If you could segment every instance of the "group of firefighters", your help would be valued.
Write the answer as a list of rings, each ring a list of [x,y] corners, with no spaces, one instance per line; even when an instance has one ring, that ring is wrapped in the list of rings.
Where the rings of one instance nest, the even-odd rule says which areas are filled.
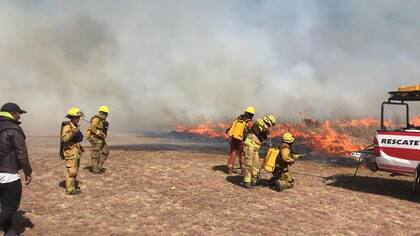
[[[19,173],[19,169],[23,169],[25,177],[24,184],[30,184],[32,171],[29,161],[25,140],[25,136],[19,122],[20,115],[27,112],[14,103],[6,103],[0,109],[0,196],[0,202],[2,207],[0,215],[0,224],[5,232],[9,230],[11,223],[11,217],[19,207],[22,189]],[[238,155],[244,187],[251,190],[257,184],[261,167],[259,155],[260,148],[270,140],[270,129],[276,125],[276,118],[272,115],[267,115],[262,118],[252,121],[256,112],[254,107],[247,107],[244,112],[232,124],[226,133],[231,146],[230,155],[228,162],[228,173],[233,175],[236,159]],[[79,169],[81,156],[84,151],[81,145],[84,137],[81,131],[79,124],[85,115],[78,107],[73,107],[68,110],[66,117],[70,120],[62,122],[60,138],[60,157],[66,161],[66,177],[65,186],[67,195],[75,195],[81,192],[76,180]],[[106,141],[109,124],[107,120],[110,109],[106,106],[100,106],[96,115],[91,118],[89,126],[84,134],[91,145],[91,166],[90,171],[95,174],[99,174],[105,171],[103,166],[109,154],[109,150]],[[294,136],[287,132],[282,137],[282,143],[276,150],[274,157],[270,165],[273,175],[270,181],[270,186],[277,191],[293,187],[293,179],[288,169],[297,159],[301,158],[302,154],[297,154],[292,151],[292,145],[294,141]],[[268,165],[264,162],[264,169]]]
[[[0,111],[0,203],[1,207],[0,216],[0,226],[6,235],[18,235],[12,226],[12,218],[19,207],[22,195],[22,182],[18,170],[23,169],[24,177],[23,183],[26,185],[30,184],[32,179],[32,168],[28,156],[24,132],[20,125],[20,121],[21,115],[27,113],[15,103],[8,102],[1,106]],[[70,120],[62,122],[60,140],[60,157],[66,161],[66,194],[73,195],[80,193],[80,189],[77,185],[76,179],[78,172],[83,149],[80,143],[84,140],[79,124],[84,115],[79,108],[74,107],[68,110],[66,117]],[[106,106],[100,106],[98,113],[90,120],[90,124],[86,132],[86,137],[92,145],[91,154],[91,158],[92,164],[91,169],[92,173],[102,173],[104,170],[103,165],[109,154],[109,151],[105,140],[107,136],[108,123],[107,119],[110,109]]]
[[[258,184],[259,175],[261,167],[259,153],[261,146],[268,143],[271,128],[276,125],[276,118],[272,115],[267,115],[254,121],[253,118],[256,112],[254,107],[250,106],[245,109],[244,113],[239,116],[233,121],[231,126],[226,132],[227,139],[230,143],[230,153],[227,165],[228,167],[228,174],[234,174],[234,165],[238,156],[241,172],[243,176],[243,186],[248,189],[251,189]],[[281,191],[288,188],[292,188],[294,181],[289,171],[289,167],[294,163],[294,161],[300,158],[301,154],[293,153],[292,148],[295,139],[292,133],[287,132],[282,135],[282,142],[278,149],[275,159],[275,166],[272,172],[273,176],[269,181],[271,187],[277,191]]]
[[[66,174],[65,188],[68,195],[73,195],[78,194],[81,192],[76,180],[79,169],[81,156],[84,151],[81,145],[84,136],[80,130],[79,122],[84,117],[84,113],[77,107],[73,107],[68,110],[66,117],[70,120],[62,122],[60,138],[60,157],[65,160],[67,169]],[[109,154],[109,150],[105,140],[107,136],[107,132],[109,124],[107,120],[109,109],[107,106],[100,106],[98,110],[98,114],[91,118],[89,127],[88,127],[85,135],[91,146],[91,164],[90,171],[95,174],[103,173],[105,170],[103,166]]]
[[[249,189],[258,184],[259,175],[261,167],[259,153],[261,146],[268,143],[271,128],[276,125],[276,118],[272,115],[267,115],[254,121],[253,119],[256,112],[254,107],[250,106],[245,109],[243,114],[239,115],[233,122],[231,126],[226,132],[228,140],[230,143],[230,155],[228,161],[228,174],[233,174],[236,158],[239,157],[239,161],[244,187]],[[84,150],[80,144],[83,140],[83,135],[79,127],[80,120],[84,117],[84,113],[77,107],[73,107],[68,110],[66,117],[70,120],[62,123],[60,139],[60,157],[65,160],[67,169],[65,185],[67,194],[72,195],[78,194],[81,192],[76,180],[78,174],[80,163],[80,158]],[[86,137],[91,144],[91,166],[90,171],[95,174],[99,174],[105,172],[103,166],[109,154],[109,150],[105,140],[107,136],[107,132],[109,124],[107,120],[109,109],[107,106],[100,106],[98,110],[98,114],[92,117],[90,124],[86,132]],[[282,143],[278,148],[278,156],[275,157],[275,166],[272,172],[273,176],[270,180],[270,186],[277,191],[293,187],[293,179],[289,171],[289,167],[302,155],[292,152],[292,146],[294,139],[293,134],[287,132],[283,134]]]

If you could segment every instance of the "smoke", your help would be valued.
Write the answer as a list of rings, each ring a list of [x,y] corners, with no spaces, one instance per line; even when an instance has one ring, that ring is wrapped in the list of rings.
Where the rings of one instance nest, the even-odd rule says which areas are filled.
[[[77,106],[90,115],[95,114],[98,106],[105,104],[111,108],[110,120],[112,129],[120,131],[132,131],[156,129],[169,129],[176,124],[192,122],[199,116],[221,119],[232,118],[250,104],[256,107],[258,117],[272,112],[279,118],[292,118],[303,112],[314,117],[328,118],[333,117],[378,115],[380,103],[387,98],[387,91],[394,90],[399,86],[419,83],[420,46],[417,42],[420,37],[420,16],[416,11],[420,4],[416,1],[348,1],[134,1],[4,1],[0,2],[0,63],[1,85],[0,102],[15,101],[30,113],[23,118],[25,128],[41,133],[54,133],[70,106]]]

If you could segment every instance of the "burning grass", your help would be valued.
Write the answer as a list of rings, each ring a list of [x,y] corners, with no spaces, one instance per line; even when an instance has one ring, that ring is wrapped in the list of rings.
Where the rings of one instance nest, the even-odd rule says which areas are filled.
[[[272,130],[272,137],[281,137],[284,132],[292,132],[296,137],[298,142],[318,152],[333,155],[345,155],[352,151],[359,150],[373,142],[373,138],[380,122],[373,118],[363,118],[359,119],[324,120],[307,119],[295,120],[287,120],[279,122]],[[208,119],[204,119],[199,124],[190,126],[180,125],[176,127],[176,132],[208,137],[220,139],[225,137],[225,131],[229,126],[229,122],[216,122]]]
[[[323,154],[332,155],[341,155],[347,156],[350,152],[363,149],[365,147],[373,144],[373,138],[380,125],[380,121],[376,118],[367,118],[319,120],[306,118],[299,120],[284,120],[279,122],[272,130],[272,137],[277,138],[281,137],[284,132],[292,132],[296,137],[298,143],[306,146],[310,149]],[[176,132],[183,134],[187,134],[217,139],[221,139],[226,138],[225,133],[226,129],[230,126],[230,122],[220,122],[205,118],[194,125],[180,125],[176,126]],[[385,120],[385,127],[395,127],[399,122],[391,120]],[[420,116],[411,119],[410,123],[420,127]]]

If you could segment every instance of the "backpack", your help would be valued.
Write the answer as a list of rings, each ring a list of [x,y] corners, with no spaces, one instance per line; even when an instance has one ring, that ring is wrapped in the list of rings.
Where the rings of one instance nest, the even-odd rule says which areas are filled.
[[[243,140],[244,138],[244,134],[245,128],[247,124],[247,121],[243,120],[238,118],[239,119],[234,120],[232,123],[231,127],[228,129],[227,134],[228,136],[238,140]]]
[[[266,171],[271,172],[273,172],[275,168],[276,164],[276,160],[279,154],[280,150],[277,148],[269,148],[269,149],[264,160],[263,167]]]
[[[64,153],[63,146],[62,137],[63,127],[69,123],[69,121],[63,121],[61,125],[60,136],[60,149],[59,151],[60,159],[64,160],[65,159],[64,157]]]

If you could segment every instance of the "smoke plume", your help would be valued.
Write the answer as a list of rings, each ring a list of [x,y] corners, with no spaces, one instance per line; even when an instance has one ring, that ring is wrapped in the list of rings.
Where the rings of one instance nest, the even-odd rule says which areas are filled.
[[[171,129],[175,124],[192,122],[201,116],[217,119],[233,118],[249,105],[256,106],[258,117],[273,112],[279,119],[297,117],[300,112],[319,118],[378,115],[381,102],[387,98],[387,91],[394,90],[399,86],[419,83],[420,64],[420,16],[417,11],[420,3],[415,1],[300,1],[94,1],[0,1],[0,47],[1,103],[15,101],[29,112],[23,119],[25,128],[37,133],[54,133],[70,106],[78,106],[87,114],[94,115],[98,106],[105,104],[111,108],[110,117],[112,128],[119,131],[131,131]]]

